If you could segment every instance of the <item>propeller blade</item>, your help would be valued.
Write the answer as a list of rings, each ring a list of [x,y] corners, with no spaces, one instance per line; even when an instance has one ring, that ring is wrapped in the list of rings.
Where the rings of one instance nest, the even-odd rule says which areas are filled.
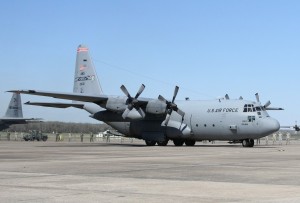
[[[167,103],[167,101],[163,96],[159,95],[158,99],[163,102]]]
[[[228,94],[226,94],[225,97],[226,100],[229,100],[230,99]]]
[[[172,103],[174,103],[176,97],[178,92],[179,88],[180,87],[176,86],[174,92],[173,98],[172,99]]]
[[[143,119],[145,116],[145,115],[144,111],[140,108],[138,109],[137,110],[142,117]]]
[[[241,100],[243,100],[243,97],[241,96],[238,98]]]
[[[170,116],[172,115],[168,114],[167,115],[167,116],[165,120],[165,126],[167,126],[170,119]]]
[[[124,85],[123,85],[120,87],[123,92],[127,97],[131,98],[131,97],[129,93]]]
[[[130,111],[130,109],[126,108],[126,109],[123,113],[122,115],[123,119],[127,119],[126,118],[128,115]]]
[[[270,101],[267,101],[265,105],[264,104],[264,108],[268,107],[271,103]]]
[[[257,102],[260,102],[258,93],[255,94]]]
[[[185,113],[184,111],[183,113],[183,111],[179,109],[178,108],[176,112],[183,117],[184,117]]]
[[[145,86],[146,85],[142,84],[135,97],[136,100],[143,91],[144,91],[145,87]]]

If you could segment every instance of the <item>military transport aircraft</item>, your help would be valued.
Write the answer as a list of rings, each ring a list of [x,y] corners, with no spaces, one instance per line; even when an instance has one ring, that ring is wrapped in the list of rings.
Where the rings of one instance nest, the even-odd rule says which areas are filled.
[[[41,106],[61,108],[73,107],[83,109],[91,113],[90,117],[106,123],[128,137],[132,137],[145,140],[147,146],[152,146],[156,144],[163,146],[167,145],[169,140],[173,140],[173,143],[177,146],[181,146],[185,143],[188,146],[194,146],[196,141],[209,140],[224,140],[233,143],[241,143],[245,147],[254,147],[254,139],[263,137],[279,130],[280,125],[278,121],[268,115],[267,110],[282,110],[282,108],[270,108],[270,100],[262,106],[257,93],[255,102],[241,99],[230,99],[227,94],[224,99],[219,99],[208,101],[175,101],[179,89],[176,85],[172,99],[168,100],[159,94],[158,99],[152,98],[141,98],[140,96],[146,86],[142,84],[135,96],[133,96],[129,93],[124,85],[120,87],[125,96],[110,96],[103,94],[94,66],[89,55],[88,47],[80,45],[77,50],[73,93],[65,93],[31,90],[12,90],[8,92],[19,92],[25,94],[44,96],[72,100],[72,103],[50,103],[28,102],[26,104]]]
[[[19,93],[14,93],[12,96],[11,100],[7,109],[6,113],[4,117],[0,118],[0,131],[6,129],[7,127],[8,129],[10,125],[17,124],[25,124],[29,121],[35,121],[40,120],[42,119],[30,118],[23,118],[23,115],[21,101],[21,97]]]

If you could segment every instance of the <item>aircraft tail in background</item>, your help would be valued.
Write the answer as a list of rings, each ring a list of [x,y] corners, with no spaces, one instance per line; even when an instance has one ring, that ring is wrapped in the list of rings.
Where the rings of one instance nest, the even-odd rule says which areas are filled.
[[[13,95],[10,102],[6,112],[5,117],[16,118],[23,118],[23,115],[21,101],[21,97],[19,93],[13,93]]]

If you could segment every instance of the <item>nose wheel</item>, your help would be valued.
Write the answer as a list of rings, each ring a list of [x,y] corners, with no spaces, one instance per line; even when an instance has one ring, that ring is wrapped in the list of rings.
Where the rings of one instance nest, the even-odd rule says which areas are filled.
[[[244,139],[246,140],[242,140],[242,143],[243,147],[253,147],[254,145],[254,140],[252,139]]]

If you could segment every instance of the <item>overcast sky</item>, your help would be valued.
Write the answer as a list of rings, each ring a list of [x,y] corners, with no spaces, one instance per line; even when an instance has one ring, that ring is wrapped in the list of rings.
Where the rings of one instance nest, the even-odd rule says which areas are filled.
[[[1,2],[0,23],[1,29],[0,36],[1,84],[0,89],[1,115],[5,114],[11,95],[5,91],[15,89],[33,89],[51,91],[72,92],[77,45],[84,44],[89,47],[103,89],[105,94],[116,95],[123,94],[119,87],[123,84],[134,94],[143,82],[146,86],[143,97],[156,97],[160,94],[167,98],[171,98],[176,84],[181,87],[177,99],[188,97],[193,100],[200,99],[215,99],[228,93],[231,98],[243,97],[249,100],[255,100],[254,94],[258,92],[263,103],[270,99],[273,107],[285,107],[285,111],[270,112],[270,115],[279,120],[282,125],[294,124],[295,120],[300,120],[300,112],[298,105],[300,98],[298,81],[300,74],[300,1],[252,0],[218,0],[196,1],[155,0],[143,1],[137,0],[83,1],[61,0],[57,1],[12,0]],[[88,117],[88,112],[76,109],[59,109],[27,106],[23,104],[23,113],[25,117],[41,117],[47,120],[73,122],[98,122]],[[58,100],[28,95],[22,95],[23,102],[29,101],[58,101]]]

